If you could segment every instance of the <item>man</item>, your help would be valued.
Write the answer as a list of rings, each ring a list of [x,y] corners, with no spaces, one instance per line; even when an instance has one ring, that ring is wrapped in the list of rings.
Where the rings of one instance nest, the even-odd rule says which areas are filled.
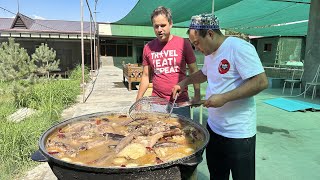
[[[177,36],[172,35],[170,32],[173,24],[170,9],[161,6],[156,8],[151,15],[151,21],[153,25],[154,32],[157,38],[146,44],[143,51],[143,73],[136,100],[142,98],[149,85],[149,77],[152,77],[153,89],[152,96],[158,96],[172,102],[173,100],[171,96],[173,86],[186,77],[186,65],[188,65],[190,75],[191,74],[197,71],[196,59],[191,45],[189,41]],[[178,103],[189,101],[187,86],[180,93],[176,101]],[[174,113],[190,117],[190,107],[180,108],[174,109],[173,113]],[[194,85],[195,93],[193,101],[197,103],[200,99],[200,87],[198,83],[197,85]]]
[[[253,96],[265,89],[268,85],[267,78],[259,58],[255,49],[251,44],[241,39],[233,37],[227,37],[222,34],[219,28],[219,23],[217,17],[211,14],[205,14],[192,17],[190,26],[188,31],[189,39],[194,46],[205,55],[204,65],[201,70],[180,82],[173,88],[173,96],[182,89],[191,83],[200,83],[208,81],[208,85],[206,93],[206,99],[204,106],[208,108],[208,122],[207,127],[210,133],[210,139],[206,151],[207,163],[210,174],[210,179],[229,180],[230,170],[234,180],[250,180],[255,179],[255,155],[256,133],[256,108]]]

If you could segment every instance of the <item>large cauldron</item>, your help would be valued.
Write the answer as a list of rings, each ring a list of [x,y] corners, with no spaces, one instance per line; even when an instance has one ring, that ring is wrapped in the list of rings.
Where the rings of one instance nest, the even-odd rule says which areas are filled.
[[[146,180],[150,179],[155,180],[161,180],[168,179],[172,180],[181,179],[187,179],[192,176],[197,166],[202,160],[202,154],[209,140],[209,134],[207,130],[199,124],[186,117],[178,116],[184,121],[188,121],[203,134],[205,138],[203,146],[197,151],[190,155],[180,159],[157,165],[141,167],[120,167],[122,168],[112,167],[108,168],[94,167],[69,163],[58,159],[51,155],[46,151],[45,144],[50,134],[58,128],[64,127],[65,125],[75,121],[79,121],[119,113],[111,113],[105,112],[103,113],[97,113],[80,116],[66,120],[50,128],[40,137],[39,144],[39,149],[31,156],[32,160],[40,162],[47,162],[58,179],[73,180],[90,180],[88,179],[97,180],[101,179],[124,180]]]

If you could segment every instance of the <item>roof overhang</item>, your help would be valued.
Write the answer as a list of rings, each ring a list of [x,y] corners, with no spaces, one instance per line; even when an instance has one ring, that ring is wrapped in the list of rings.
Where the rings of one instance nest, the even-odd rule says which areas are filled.
[[[47,33],[27,32],[8,31],[1,31],[0,33],[0,37],[5,37],[10,38],[8,37],[19,38],[40,38],[49,39],[47,38],[54,39],[81,39],[81,34],[75,34],[57,33]],[[88,34],[84,34],[84,39],[90,39],[90,35]],[[92,39],[94,39],[93,34],[91,38]]]
[[[126,25],[105,23],[98,24],[98,35],[101,36],[111,36],[116,37],[114,36],[121,37],[133,37],[150,38],[154,38],[156,37],[152,26],[146,26]],[[184,38],[188,38],[187,33],[186,35],[187,29],[188,28],[182,27],[173,27],[171,30],[171,34],[179,36]]]

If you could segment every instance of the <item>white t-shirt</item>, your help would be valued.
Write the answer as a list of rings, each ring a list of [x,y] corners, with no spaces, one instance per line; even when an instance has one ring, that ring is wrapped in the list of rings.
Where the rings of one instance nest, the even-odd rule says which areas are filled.
[[[240,86],[249,78],[264,72],[264,70],[259,57],[253,45],[241,39],[233,37],[228,37],[222,44],[217,51],[212,54],[205,57],[204,64],[202,69],[203,74],[207,76],[208,84],[206,92],[206,100],[212,95],[228,92]],[[214,132],[225,137],[234,138],[246,138],[254,136],[256,133],[256,105],[253,97],[252,97],[242,99],[229,102],[219,108],[208,108],[208,124]]]

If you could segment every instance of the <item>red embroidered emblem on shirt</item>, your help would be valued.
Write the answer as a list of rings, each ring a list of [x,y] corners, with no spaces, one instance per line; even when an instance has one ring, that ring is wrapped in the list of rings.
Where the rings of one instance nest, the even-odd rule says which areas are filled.
[[[230,62],[229,64],[228,60],[224,59],[220,62],[219,67],[219,72],[220,74],[224,74],[228,72],[230,68]]]

